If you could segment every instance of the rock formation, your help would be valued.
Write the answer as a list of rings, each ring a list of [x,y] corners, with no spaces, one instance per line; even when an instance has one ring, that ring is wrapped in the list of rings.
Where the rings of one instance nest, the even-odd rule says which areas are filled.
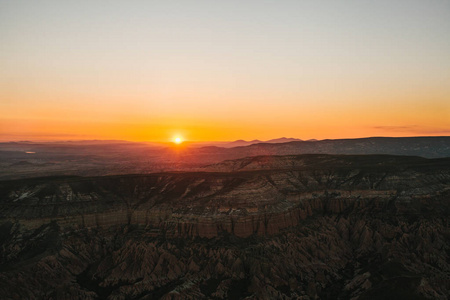
[[[299,156],[266,156],[230,161],[208,167],[207,172],[185,173],[171,173],[94,177],[51,177],[0,182],[0,296],[11,299],[331,299],[446,299],[450,291],[450,227],[450,159],[425,159],[416,157],[303,155]]]

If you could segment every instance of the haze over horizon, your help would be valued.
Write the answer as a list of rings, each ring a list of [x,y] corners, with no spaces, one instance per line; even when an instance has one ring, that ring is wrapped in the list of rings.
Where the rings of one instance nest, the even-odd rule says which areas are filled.
[[[179,136],[188,141],[268,140],[285,136],[303,139],[332,139],[377,136],[450,136],[450,3],[446,1],[349,1],[338,3],[334,1],[286,1],[211,2],[207,1],[122,2],[110,1],[106,5],[98,1],[0,1],[0,140],[58,140],[115,139],[135,141],[170,141]]]
[[[0,0],[0,294],[2,299],[318,299],[448,299],[450,287],[450,0],[321,0],[227,0],[104,1],[96,0]]]

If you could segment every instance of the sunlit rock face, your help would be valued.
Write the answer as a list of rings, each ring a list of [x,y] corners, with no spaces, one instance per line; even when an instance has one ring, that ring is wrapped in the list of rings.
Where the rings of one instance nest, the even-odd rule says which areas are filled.
[[[0,182],[1,243],[0,294],[13,299],[41,298],[46,299],[269,299],[384,299],[389,296],[401,299],[445,299],[450,291],[449,239],[450,191],[450,159],[430,160],[412,157],[308,155],[304,156],[258,157],[226,162],[208,167],[208,172],[188,173],[175,173],[98,177],[65,177]]]

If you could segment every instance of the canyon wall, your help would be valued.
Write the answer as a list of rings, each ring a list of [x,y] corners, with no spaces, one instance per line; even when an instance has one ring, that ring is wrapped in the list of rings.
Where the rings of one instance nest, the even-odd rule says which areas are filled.
[[[59,177],[0,182],[1,254],[0,293],[11,298],[86,299],[165,299],[238,298],[261,299],[277,298],[294,299],[375,299],[393,295],[400,299],[446,298],[450,290],[449,240],[450,190],[450,169],[448,161],[384,156],[369,157],[334,156],[260,157],[214,165],[220,172],[174,173],[96,177]]]

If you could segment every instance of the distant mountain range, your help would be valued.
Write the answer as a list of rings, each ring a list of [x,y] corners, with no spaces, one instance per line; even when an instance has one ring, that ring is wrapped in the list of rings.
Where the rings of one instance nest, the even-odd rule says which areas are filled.
[[[289,138],[284,137],[280,138],[274,139],[263,141],[256,139],[250,141],[242,140],[242,139],[230,142],[223,141],[211,142],[194,142],[189,145],[196,146],[212,146],[228,148],[237,147],[247,146],[255,144],[264,143],[284,143],[298,141],[303,141],[303,140],[295,138]]]
[[[229,142],[223,146],[230,147],[248,146],[250,145],[262,143],[284,143],[298,141],[302,141],[304,140],[293,138],[289,138],[283,137],[281,138],[268,140],[266,141],[256,140],[256,139],[251,141],[239,140],[233,141],[235,142]]]
[[[279,143],[269,142],[264,142],[230,148],[220,147],[202,147],[186,153],[186,155],[199,157],[203,157],[203,160],[216,161],[228,159],[234,159],[252,156],[267,155],[287,155],[310,154],[381,154],[398,155],[419,156],[429,158],[450,157],[450,137],[372,137],[368,138],[323,140],[318,141],[314,140],[304,141],[299,140]]]
[[[44,143],[22,142],[0,143],[0,179],[6,179],[56,175],[77,175],[86,176],[116,174],[145,173],[168,171],[203,171],[203,167],[225,161],[258,156],[317,154],[367,155],[372,154],[414,156],[429,158],[439,158],[450,157],[450,137],[405,137],[401,138],[381,137],[369,138],[325,140],[317,141],[313,140],[305,141],[289,138],[282,138],[262,142],[257,140],[245,141],[223,142],[217,145],[189,143],[179,146],[171,144],[156,144],[121,141],[95,141]]]

